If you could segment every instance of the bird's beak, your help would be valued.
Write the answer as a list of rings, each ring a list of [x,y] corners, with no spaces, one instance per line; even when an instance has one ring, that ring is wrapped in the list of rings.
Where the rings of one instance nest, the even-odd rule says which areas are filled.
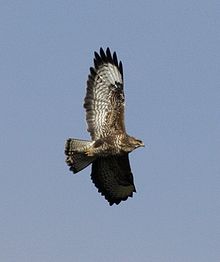
[[[145,143],[144,145],[143,141],[140,145],[140,147],[145,147]]]

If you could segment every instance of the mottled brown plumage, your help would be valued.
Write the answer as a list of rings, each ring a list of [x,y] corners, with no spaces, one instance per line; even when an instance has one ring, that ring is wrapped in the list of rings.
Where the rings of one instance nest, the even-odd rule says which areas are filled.
[[[87,83],[87,91],[84,103],[84,107],[86,110],[86,118],[88,127],[87,131],[91,134],[92,141],[88,141],[75,139],[68,139],[65,146],[66,162],[70,167],[70,170],[76,173],[83,169],[87,166],[92,163],[92,169],[91,178],[98,190],[108,201],[110,205],[114,204],[119,204],[122,200],[126,200],[129,196],[132,197],[134,191],[136,192],[131,171],[128,154],[135,149],[144,145],[142,141],[130,136],[126,133],[124,121],[124,110],[125,104],[123,80],[123,69],[121,61],[118,62],[116,52],[112,55],[108,47],[105,52],[101,47],[99,54],[95,51],[94,67],[90,68],[90,72]]]

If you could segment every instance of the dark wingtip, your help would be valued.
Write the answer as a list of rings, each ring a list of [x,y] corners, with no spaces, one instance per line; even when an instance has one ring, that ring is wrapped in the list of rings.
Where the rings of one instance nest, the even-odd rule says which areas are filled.
[[[109,47],[106,48],[106,52],[101,46],[99,52],[99,53],[95,51],[94,54],[94,65],[95,69],[99,69],[97,68],[102,64],[106,63],[110,63],[116,66],[120,72],[123,78],[123,74],[122,61],[118,62],[118,60],[116,52],[111,53],[111,51]]]
[[[109,46],[106,50],[106,55],[108,59],[108,60],[110,63],[114,63],[111,53],[110,48],[109,50]]]
[[[122,80],[123,78],[123,66],[121,60],[119,63],[119,70],[122,76]]]
[[[73,166],[72,166],[68,169],[71,171],[75,174],[78,172],[76,168]]]
[[[96,52],[94,52],[95,59],[98,61],[102,60],[101,59],[100,55]]]
[[[109,203],[110,207],[111,206],[114,204],[118,205],[123,201],[125,201],[129,198],[127,197],[131,197],[132,199],[133,195],[131,192],[131,195],[128,196],[119,200],[120,199],[111,199],[105,196],[105,198]]]
[[[116,66],[118,67],[118,61],[116,52],[114,52],[113,55],[113,60]]]
[[[108,62],[107,57],[103,49],[104,48],[100,48],[100,56],[103,61],[107,63]]]
[[[95,76],[96,74],[96,72],[94,68],[92,67],[90,67],[90,72],[92,76]]]

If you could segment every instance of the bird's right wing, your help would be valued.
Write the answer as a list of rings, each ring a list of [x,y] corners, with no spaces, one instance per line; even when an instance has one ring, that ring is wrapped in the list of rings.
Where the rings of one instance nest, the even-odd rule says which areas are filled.
[[[128,197],[132,197],[134,192],[136,192],[135,186],[133,180],[133,175],[132,175],[129,161],[128,154],[124,155],[117,155],[105,157],[101,157],[95,160],[92,165],[92,169],[91,178],[93,182],[98,189],[98,190],[106,199],[110,205],[117,204],[124,200],[127,200]]]

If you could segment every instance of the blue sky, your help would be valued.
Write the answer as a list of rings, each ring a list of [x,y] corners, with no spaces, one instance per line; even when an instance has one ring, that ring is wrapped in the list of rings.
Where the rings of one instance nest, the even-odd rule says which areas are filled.
[[[38,1],[0,1],[0,30],[1,34],[0,63],[0,153],[1,157],[0,168],[0,260],[5,262],[44,261],[104,261],[193,262],[220,261],[220,204],[220,53],[220,1]],[[64,141],[69,137],[89,139],[89,135],[86,131],[85,114],[82,106],[88,72],[93,62],[93,52],[101,47],[114,49],[124,64],[126,107],[126,125],[128,133],[143,140],[147,147],[135,151],[130,156],[137,192],[134,197],[119,205],[110,207],[97,191],[90,179],[90,167],[76,175],[70,173],[64,161]]]

